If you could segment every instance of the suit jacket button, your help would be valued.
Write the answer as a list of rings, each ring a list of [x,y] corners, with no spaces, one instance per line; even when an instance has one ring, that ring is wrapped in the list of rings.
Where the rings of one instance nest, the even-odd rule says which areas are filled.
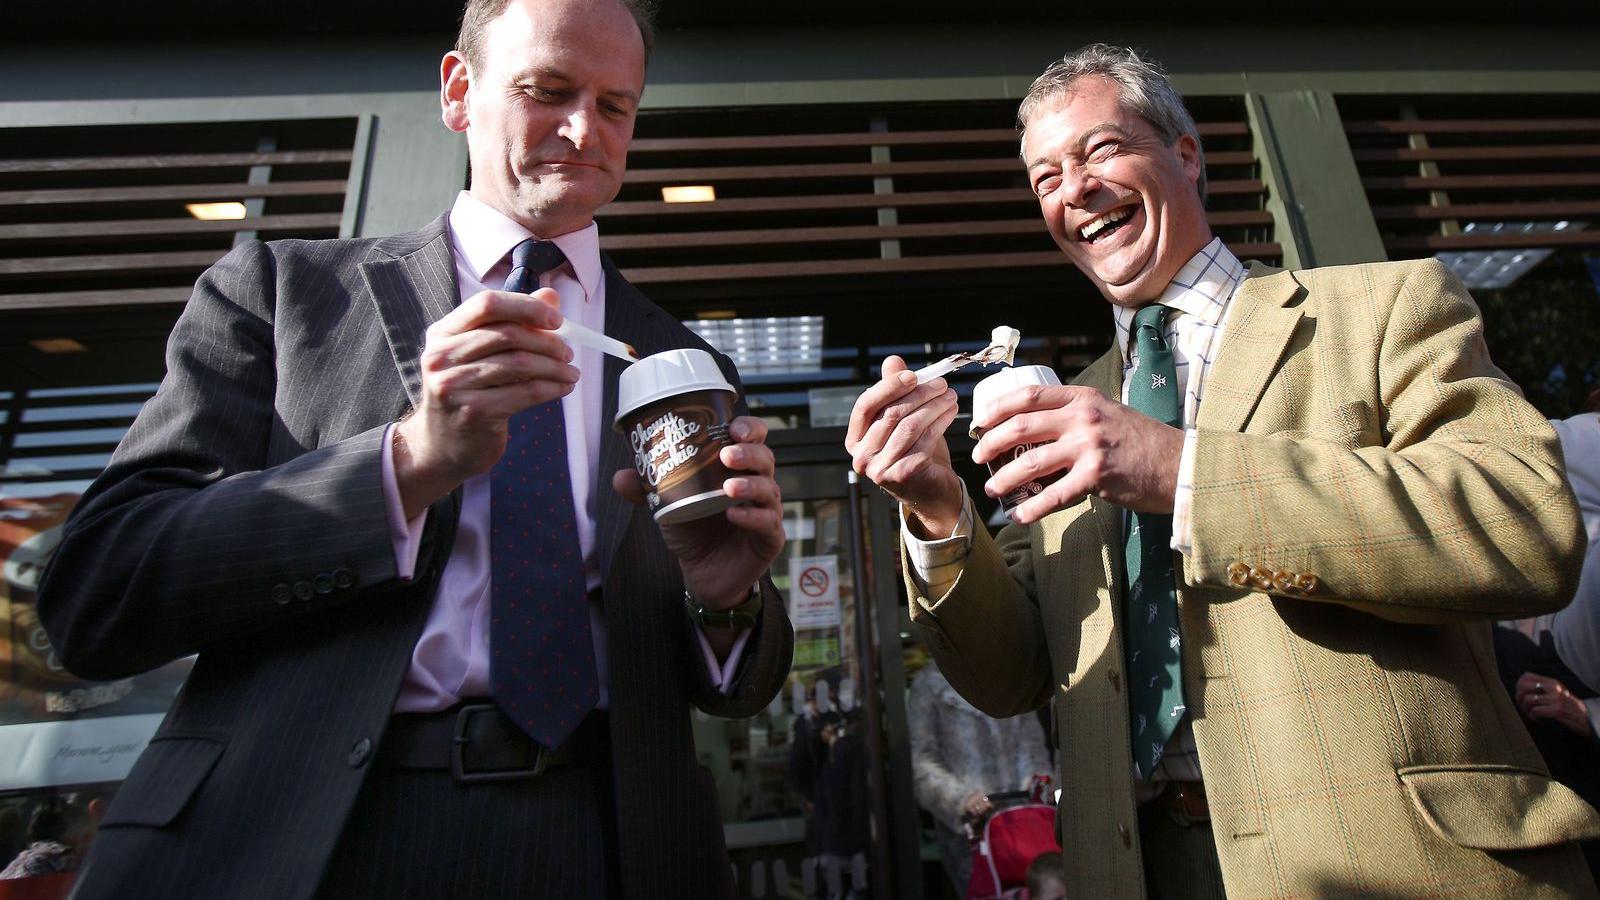
[[[1318,588],[1320,583],[1317,575],[1313,573],[1303,573],[1296,576],[1296,587],[1306,594],[1314,593]]]
[[[1235,562],[1229,566],[1227,570],[1230,583],[1236,586],[1242,587],[1248,585],[1251,568],[1246,564],[1242,562]]]
[[[296,581],[292,588],[295,598],[304,601],[310,600],[315,595],[315,590],[312,584],[308,581]]]
[[[356,574],[350,569],[342,567],[334,570],[332,576],[334,586],[339,589],[348,589],[354,587],[357,582]]]
[[[288,584],[277,584],[271,590],[271,599],[276,603],[280,605],[287,605],[293,600],[294,594]]]
[[[349,765],[353,768],[359,768],[367,761],[370,755],[372,745],[369,738],[361,738],[351,748],[348,759]]]
[[[313,588],[316,594],[325,596],[331,594],[334,588],[334,579],[329,573],[320,573],[312,579]]]
[[[1131,835],[1128,826],[1124,823],[1118,823],[1117,830],[1123,846],[1126,848],[1131,848]]]

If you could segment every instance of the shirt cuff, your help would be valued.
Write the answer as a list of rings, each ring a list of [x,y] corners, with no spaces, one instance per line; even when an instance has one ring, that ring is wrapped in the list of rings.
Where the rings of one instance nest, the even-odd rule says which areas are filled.
[[[933,598],[943,597],[954,584],[961,572],[972,545],[973,525],[971,504],[963,481],[962,486],[962,511],[952,534],[946,538],[925,541],[912,533],[907,525],[908,517],[905,510],[901,509],[902,537],[911,566],[910,574],[914,584],[923,589],[924,595]]]
[[[394,470],[393,455],[393,429],[397,426],[391,423],[385,431],[382,442],[381,461],[381,478],[392,545],[395,556],[398,577],[404,581],[412,580],[427,515],[426,510],[409,521],[404,518],[403,504]]]
[[[1191,555],[1192,545],[1191,514],[1195,450],[1197,430],[1191,429],[1186,431],[1174,497],[1174,502],[1171,545],[1172,549],[1185,556]]]
[[[733,675],[738,669],[738,665],[752,632],[747,630],[739,635],[733,645],[726,660],[719,664],[714,651],[704,632],[697,628],[696,633],[713,687],[725,695],[730,694],[733,686]]]

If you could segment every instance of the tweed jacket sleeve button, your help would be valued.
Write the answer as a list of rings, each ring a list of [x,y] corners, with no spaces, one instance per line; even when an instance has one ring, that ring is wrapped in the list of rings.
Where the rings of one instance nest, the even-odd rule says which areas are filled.
[[[1249,583],[1250,567],[1246,564],[1242,562],[1234,562],[1227,569],[1229,580],[1233,585],[1243,587]]]
[[[1272,578],[1273,587],[1281,593],[1293,590],[1294,586],[1294,574],[1284,570],[1278,570],[1273,573]]]
[[[1273,587],[1273,574],[1267,570],[1261,569],[1253,569],[1251,573],[1251,581],[1257,590],[1264,591],[1271,591]]]
[[[274,586],[271,590],[270,596],[274,603],[281,605],[288,605],[293,599],[293,592],[288,584],[279,584]]]
[[[1296,576],[1296,585],[1303,593],[1310,594],[1316,592],[1320,584],[1318,576],[1313,573],[1303,573]]]

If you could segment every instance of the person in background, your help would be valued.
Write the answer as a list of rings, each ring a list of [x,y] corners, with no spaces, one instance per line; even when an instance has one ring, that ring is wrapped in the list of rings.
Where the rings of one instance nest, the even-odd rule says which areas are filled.
[[[1554,778],[1594,805],[1600,806],[1600,413],[1593,411],[1600,402],[1599,390],[1589,398],[1591,411],[1551,422],[1561,442],[1568,479],[1576,494],[1589,543],[1578,586],[1571,602],[1561,610],[1531,618],[1500,622],[1493,635],[1501,679],[1511,694]],[[1581,844],[1591,872],[1600,880],[1600,841],[1586,840]]]
[[[18,879],[72,871],[77,864],[78,855],[66,841],[67,823],[65,814],[58,802],[52,800],[36,808],[29,823],[27,834],[28,845],[0,872],[0,880]]]
[[[1027,892],[1025,900],[1067,900],[1067,889],[1065,880],[1063,854],[1059,851],[1052,851],[1038,855],[1030,865],[1027,874]]]
[[[935,662],[931,661],[916,674],[907,697],[907,715],[911,738],[915,798],[934,818],[944,870],[958,894],[965,894],[970,880],[973,853],[963,826],[965,819],[980,819],[993,810],[987,794],[1026,789],[1036,775],[1051,773],[1045,736],[1036,716],[1028,713],[998,720],[976,709],[953,688]]]

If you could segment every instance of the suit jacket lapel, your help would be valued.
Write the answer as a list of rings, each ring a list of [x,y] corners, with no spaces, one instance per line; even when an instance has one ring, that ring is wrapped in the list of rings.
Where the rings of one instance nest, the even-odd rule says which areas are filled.
[[[1289,273],[1253,262],[1249,276],[1237,289],[1226,318],[1221,344],[1206,379],[1204,397],[1197,416],[1196,428],[1234,432],[1242,429],[1256,406],[1269,380],[1277,370],[1283,354],[1303,314],[1299,307],[1285,308],[1299,293],[1299,286]]]
[[[420,357],[428,327],[453,309],[459,301],[451,248],[446,229],[447,216],[441,215],[422,230],[388,237],[375,244],[360,268],[412,407],[419,402],[421,386]]]
[[[608,355],[605,359],[602,434],[600,458],[596,473],[595,495],[597,499],[597,546],[602,579],[609,572],[629,518],[640,509],[618,496],[610,485],[616,471],[634,466],[630,442],[612,426],[617,410],[619,376],[628,363]],[[605,333],[634,347],[642,357],[667,349],[665,332],[654,319],[658,313],[620,274],[609,259],[602,257],[605,280]]]

